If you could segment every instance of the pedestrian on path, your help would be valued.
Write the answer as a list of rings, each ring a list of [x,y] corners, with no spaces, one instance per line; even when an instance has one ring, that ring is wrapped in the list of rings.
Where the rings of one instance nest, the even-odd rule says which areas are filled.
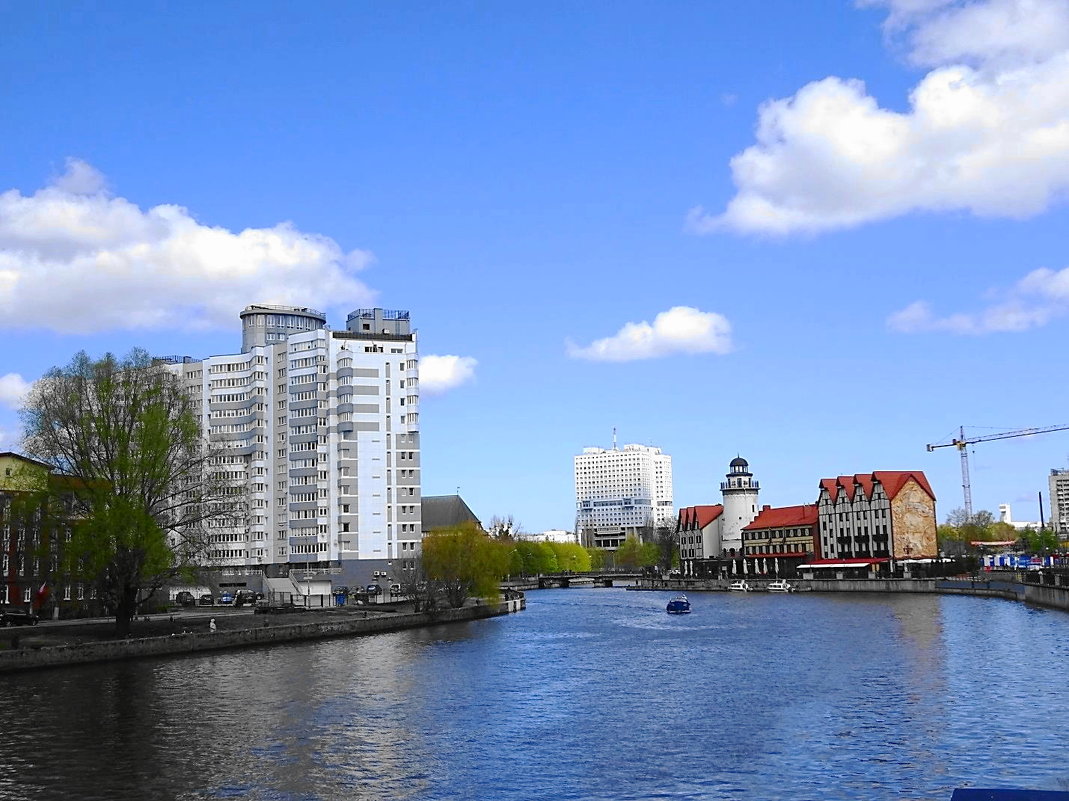
[[[215,634],[217,629],[215,618],[211,618],[209,624],[209,629],[211,634]]]

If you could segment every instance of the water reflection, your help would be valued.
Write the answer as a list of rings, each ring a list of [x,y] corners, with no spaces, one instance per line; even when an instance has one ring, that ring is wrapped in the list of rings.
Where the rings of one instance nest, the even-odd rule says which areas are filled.
[[[6,676],[0,702],[0,797],[115,799],[650,799],[948,799],[952,786],[1016,784],[1056,790],[1067,782],[1059,760],[1069,727],[1061,718],[1063,665],[1069,664],[1069,616],[999,600],[933,596],[697,595],[691,616],[667,616],[663,594],[579,589],[530,593],[528,611],[518,616],[451,627],[225,653]]]

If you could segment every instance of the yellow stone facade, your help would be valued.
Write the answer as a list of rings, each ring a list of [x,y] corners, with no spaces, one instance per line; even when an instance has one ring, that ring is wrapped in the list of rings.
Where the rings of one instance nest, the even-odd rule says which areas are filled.
[[[909,479],[891,502],[891,506],[894,558],[899,559],[922,558],[934,557],[938,555],[938,550],[936,534],[937,524],[934,499],[913,479]]]

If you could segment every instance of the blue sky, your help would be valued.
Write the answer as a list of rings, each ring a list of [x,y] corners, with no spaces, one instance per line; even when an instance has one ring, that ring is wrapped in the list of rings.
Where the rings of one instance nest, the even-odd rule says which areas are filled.
[[[973,434],[1069,422],[1060,382],[1069,306],[1066,190],[1069,185],[1069,3],[1059,0],[874,0],[858,5],[846,2],[382,3],[0,3],[0,432],[0,447],[16,448],[20,389],[80,349],[209,355],[239,348],[239,309],[251,302],[292,302],[325,308],[338,327],[350,309],[371,304],[411,310],[423,356],[451,356],[425,377],[421,415],[425,494],[460,491],[480,516],[512,514],[531,530],[574,525],[572,455],[619,439],[659,446],[674,457],[676,504],[714,503],[729,459],[745,455],[772,505],[810,502],[821,477],[881,469],[924,469],[938,494],[940,517],[961,504],[959,462],[953,450],[924,451],[963,425]],[[978,445],[972,461],[975,507],[1014,503],[1015,518],[1032,520],[1050,467],[1069,467],[1069,432]]]

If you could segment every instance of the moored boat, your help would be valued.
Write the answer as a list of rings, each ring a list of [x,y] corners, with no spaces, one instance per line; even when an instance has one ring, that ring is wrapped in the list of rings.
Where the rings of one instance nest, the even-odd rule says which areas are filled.
[[[748,583],[744,580],[736,580],[731,583],[728,588],[729,591],[750,592],[752,589]]]
[[[680,595],[670,600],[667,605],[667,612],[670,614],[688,614],[691,610],[691,606],[689,601],[685,595]]]
[[[767,590],[770,592],[791,592],[794,588],[784,579],[778,579],[768,583]]]

